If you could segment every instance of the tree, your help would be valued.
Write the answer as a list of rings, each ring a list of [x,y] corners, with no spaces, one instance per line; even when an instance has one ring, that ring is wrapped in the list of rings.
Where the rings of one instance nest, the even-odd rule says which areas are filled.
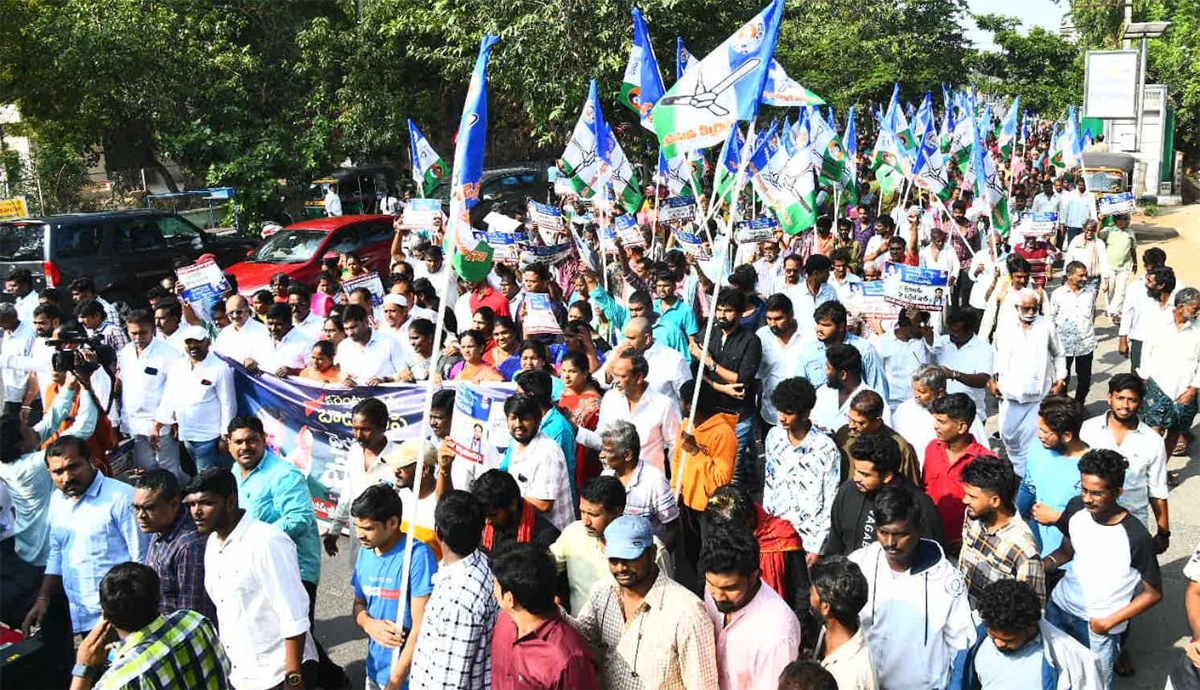
[[[1049,117],[1063,117],[1069,105],[1078,103],[1082,92],[1082,58],[1078,48],[1056,34],[1035,26],[1025,35],[1019,31],[1019,18],[996,15],[978,15],[975,20],[980,28],[993,34],[998,51],[975,52],[967,62],[979,76],[978,83],[981,90],[992,95],[1020,96],[1026,111]]]

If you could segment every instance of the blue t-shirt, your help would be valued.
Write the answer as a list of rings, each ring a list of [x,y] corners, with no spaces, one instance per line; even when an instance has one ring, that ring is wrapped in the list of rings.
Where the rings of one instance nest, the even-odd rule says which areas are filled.
[[[352,583],[356,597],[366,600],[368,616],[394,622],[397,614],[407,535],[403,535],[393,549],[380,556],[372,549],[361,548],[352,577]],[[411,598],[429,596],[433,589],[432,576],[437,570],[437,562],[432,550],[419,540],[414,543],[409,574],[408,596],[403,627],[406,632],[412,629]],[[381,686],[385,686],[390,678],[392,651],[369,639],[367,661],[367,675]]]
[[[1040,441],[1034,439],[1030,444],[1027,456],[1026,471],[1018,493],[1018,509],[1031,527],[1039,545],[1041,554],[1050,554],[1061,545],[1063,534],[1054,524],[1043,525],[1032,519],[1032,507],[1034,503],[1042,503],[1060,513],[1072,498],[1079,495],[1081,486],[1077,459],[1066,457],[1043,446]]]
[[[975,658],[975,668],[982,690],[1000,690],[1006,688],[1042,688],[1042,673],[1044,662],[1042,638],[1039,634],[1013,653],[1001,653],[989,637],[981,643]]]

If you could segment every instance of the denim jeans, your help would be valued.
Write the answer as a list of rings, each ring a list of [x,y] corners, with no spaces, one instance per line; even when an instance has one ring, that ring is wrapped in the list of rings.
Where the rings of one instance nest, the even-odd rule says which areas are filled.
[[[1093,652],[1099,657],[1105,688],[1112,689],[1114,682],[1114,667],[1120,652],[1122,634],[1097,634],[1091,631],[1089,621],[1069,613],[1064,610],[1051,600],[1047,604],[1045,615],[1046,621],[1068,634]]]
[[[736,434],[738,442],[738,449],[732,483],[753,494],[761,489],[763,480],[761,471],[758,465],[757,443],[755,434],[756,414],[752,413],[738,420],[736,427]]]
[[[232,467],[233,462],[231,456],[220,454],[218,438],[206,441],[190,441],[184,440],[183,444],[195,462],[196,468],[198,473],[210,467],[222,467],[228,469]]]

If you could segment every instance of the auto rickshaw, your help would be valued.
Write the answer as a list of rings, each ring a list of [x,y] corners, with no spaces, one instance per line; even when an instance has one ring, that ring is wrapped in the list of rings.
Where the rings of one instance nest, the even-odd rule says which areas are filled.
[[[1086,182],[1087,190],[1095,195],[1097,200],[1103,197],[1132,191],[1133,175],[1136,158],[1130,154],[1106,152],[1083,152],[1083,170]]]
[[[395,186],[397,174],[393,168],[381,167],[368,167],[341,168],[326,176],[312,181],[304,205],[304,218],[309,219],[326,216],[324,199],[331,184],[337,183],[339,196],[342,201],[342,210],[344,215],[376,213],[384,190]]]

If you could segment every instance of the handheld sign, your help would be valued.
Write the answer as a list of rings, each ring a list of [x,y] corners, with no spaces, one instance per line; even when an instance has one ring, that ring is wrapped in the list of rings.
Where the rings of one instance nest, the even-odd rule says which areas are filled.
[[[638,247],[645,246],[645,239],[637,225],[636,218],[632,215],[629,214],[616,217],[614,221],[615,233],[625,247]]]
[[[209,304],[214,301],[219,300],[224,293],[229,290],[230,286],[221,269],[212,259],[177,269],[176,274],[183,287],[181,295],[182,299],[192,305]]]
[[[774,217],[764,216],[754,220],[740,221],[734,224],[738,244],[750,244],[774,240],[779,223]]]
[[[1058,223],[1058,214],[1054,212],[1041,212],[1032,214],[1032,220],[1030,230],[1025,234],[1040,235],[1047,235],[1056,231]]]
[[[663,222],[684,222],[693,220],[697,213],[696,197],[692,196],[667,197],[659,211],[659,220]]]
[[[887,301],[903,306],[914,307],[926,311],[934,312],[943,310],[950,296],[947,289],[948,275],[946,271],[905,265],[888,262],[884,266],[884,294]]]
[[[572,256],[575,246],[572,242],[546,246],[529,245],[521,254],[521,264],[542,263],[551,266],[559,264]]]
[[[1105,196],[1098,199],[1098,212],[1103,215],[1108,216],[1126,214],[1132,214],[1136,208],[1136,203],[1133,193],[1129,192]]]
[[[407,202],[402,215],[402,227],[408,229],[432,229],[436,227],[438,222],[443,219],[441,201],[437,199],[412,199]]]
[[[522,321],[526,337],[533,335],[557,335],[563,333],[552,309],[550,295],[543,293],[527,293],[524,298],[524,303],[526,311]]]
[[[492,409],[499,400],[483,394],[472,386],[465,383],[459,383],[455,399],[455,413],[452,420],[449,444],[456,454],[456,460],[460,460],[486,466],[495,464],[495,448],[491,440],[493,436]]]
[[[382,305],[385,292],[380,276],[375,271],[367,274],[346,280],[342,282],[343,289],[347,296],[357,288],[367,288],[370,292],[372,297],[372,301],[375,306]]]
[[[704,245],[704,239],[694,232],[678,227],[672,227],[672,232],[683,251],[688,254],[693,256],[698,260],[707,260],[711,258],[711,252]]]
[[[563,218],[561,210],[556,207],[540,203],[530,199],[528,202],[528,212],[536,227],[547,232],[558,232],[562,230],[563,226]]]

